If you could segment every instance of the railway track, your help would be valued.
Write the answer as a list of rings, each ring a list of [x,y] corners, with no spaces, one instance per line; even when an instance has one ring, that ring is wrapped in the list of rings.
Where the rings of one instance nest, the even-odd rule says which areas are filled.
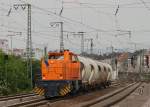
[[[109,94],[103,96],[96,99],[90,100],[92,101],[85,102],[75,105],[75,107],[110,107],[110,106],[115,104],[127,97],[129,95],[141,85],[143,83],[134,83],[130,84],[113,92]]]
[[[46,102],[45,98],[41,97],[41,98],[31,100],[22,102],[20,103],[13,104],[6,107],[32,107],[33,104],[33,107],[35,107],[34,104],[38,106],[42,104],[46,103]],[[41,104],[41,102],[42,102],[42,103]]]
[[[7,96],[2,96],[0,97],[0,101],[3,101],[15,99],[25,97],[35,96],[35,94],[33,93],[27,93],[23,94],[20,94]]]
[[[0,97],[0,102],[3,101],[7,102],[8,101],[19,99],[20,101],[20,99],[24,99],[26,97],[31,97],[30,100],[23,100],[19,102],[13,102],[12,104],[8,104],[7,107],[35,107],[44,105],[48,104],[52,104],[58,101],[65,100],[73,98],[74,97],[68,96],[70,97],[60,98],[55,99],[47,100],[43,97],[38,96],[32,93],[28,93],[30,94],[22,94],[18,95],[20,94],[14,96],[10,96],[4,97],[1,99]],[[125,84],[123,83],[113,82],[111,86],[109,87],[113,87],[118,86],[122,84]],[[78,94],[80,95],[75,95],[77,96],[81,96],[84,94]]]
[[[51,99],[49,100],[47,100],[43,97],[37,99],[29,100],[31,101],[26,101],[21,103],[15,104],[8,106],[6,107],[39,107],[43,105],[50,105],[57,102],[58,101],[59,101],[71,98],[71,96],[67,97],[64,97],[63,99],[63,97]]]
[[[0,98],[0,107],[6,107],[6,106],[8,107],[11,106],[9,107],[14,106],[23,102],[32,100],[33,99],[37,100],[38,99],[42,97],[40,96],[39,96],[33,93],[23,93],[25,94],[21,94],[6,96],[4,96]]]
[[[2,96],[0,96],[0,100],[2,98],[4,98],[10,97],[23,95],[30,94],[34,94],[31,92],[29,93],[24,93],[12,95]]]
[[[7,99],[7,97],[0,101],[0,107],[7,107],[5,106],[10,107],[35,107],[43,105],[46,105],[47,103],[51,103],[50,104],[55,102],[58,101],[68,99],[72,96],[66,97],[55,98],[48,100],[46,100],[44,96],[40,96],[31,94],[28,94],[24,95],[11,96],[10,98],[10,95]],[[28,98],[29,96],[30,100],[20,100],[20,98],[23,99]],[[17,100],[18,100],[20,101],[15,101]],[[12,101],[13,99],[14,101]],[[4,101],[4,105],[3,103]],[[9,102],[11,103],[8,103]]]
[[[81,93],[74,96],[75,97],[70,96],[63,98],[59,98],[56,100],[43,101],[39,101],[41,102],[30,104],[22,107],[39,107],[43,105],[45,105],[47,106],[45,107],[49,106],[47,107],[51,106],[50,107],[62,101],[63,102],[67,101],[65,100],[74,99],[76,97],[81,96],[86,94],[84,93]],[[128,82],[123,82],[125,83],[121,82],[123,83],[116,82],[113,82],[111,86],[109,87],[114,87],[122,85],[126,83]],[[85,93],[87,94],[91,93],[93,92],[88,92],[90,93]],[[62,106],[57,106],[60,107]],[[46,105],[46,104],[47,104],[48,105]]]
[[[121,82],[116,81],[112,81],[110,86],[108,87],[116,87],[122,85],[129,84],[127,81]]]

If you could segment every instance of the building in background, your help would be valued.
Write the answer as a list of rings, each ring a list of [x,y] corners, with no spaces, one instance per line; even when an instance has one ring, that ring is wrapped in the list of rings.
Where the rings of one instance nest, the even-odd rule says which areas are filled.
[[[3,52],[8,53],[8,40],[6,39],[0,39],[0,48]]]
[[[33,51],[33,58],[37,59],[41,59],[44,55],[44,50],[39,48],[34,48]]]
[[[23,49],[14,48],[13,51],[13,55],[18,56],[22,56],[20,57],[24,56],[25,50]]]

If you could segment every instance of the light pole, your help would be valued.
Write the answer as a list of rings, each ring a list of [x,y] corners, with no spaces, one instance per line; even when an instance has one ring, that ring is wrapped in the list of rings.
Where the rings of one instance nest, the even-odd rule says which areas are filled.
[[[93,42],[93,38],[88,38],[84,40],[87,41],[85,40],[90,41],[90,54],[93,54],[93,46],[94,46]]]
[[[33,80],[32,74],[33,76],[32,67],[32,52],[33,54],[32,49],[32,44],[31,29],[31,4],[14,4],[14,6],[13,6],[15,10],[18,10],[20,6],[22,10],[25,10],[27,7],[27,40],[26,49],[27,63],[27,78],[29,75],[28,75],[30,71],[30,76],[31,78],[30,77],[31,81],[31,87],[32,89],[33,85],[32,79]]]
[[[60,52],[63,51],[64,51],[64,45],[63,32],[63,22],[51,22],[50,25],[50,27],[56,27],[60,25],[60,34],[61,32],[60,37]]]
[[[13,37],[17,35],[22,35],[22,32],[19,32],[9,31],[7,32],[12,33],[14,34],[9,34],[6,36],[10,37],[11,50],[11,56],[13,53]]]
[[[84,34],[87,32],[77,32],[79,33],[75,33],[72,35],[77,35],[81,37],[81,54],[85,53],[84,52],[84,40],[85,42],[84,38]]]
[[[11,47],[10,45],[11,49],[11,56],[13,53],[13,37],[16,35],[8,35],[6,36],[10,37],[10,41]]]

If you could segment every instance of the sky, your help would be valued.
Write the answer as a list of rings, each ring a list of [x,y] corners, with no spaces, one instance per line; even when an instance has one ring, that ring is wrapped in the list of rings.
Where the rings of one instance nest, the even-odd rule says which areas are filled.
[[[52,22],[63,22],[64,37],[64,41],[65,49],[69,49],[77,53],[80,53],[81,48],[81,38],[76,32],[85,32],[84,34],[85,39],[93,38],[94,46],[94,53],[105,52],[112,52],[110,47],[114,46],[114,51],[122,51],[120,50],[129,51],[133,51],[136,49],[148,48],[149,50],[150,44],[150,20],[149,22],[150,16],[150,1],[146,0],[0,0],[0,38],[7,38],[9,41],[9,47],[10,45],[10,37],[7,35],[13,35],[13,47],[16,48],[26,48],[27,28],[27,9],[22,10],[21,6],[16,10],[12,5],[17,4],[30,3],[32,7],[32,39],[34,48],[42,48],[47,45],[48,50],[59,50],[60,34],[60,26],[51,27]],[[90,48],[90,41],[86,40],[85,45],[84,51],[89,52]],[[22,32],[22,34],[20,35],[15,34],[14,32]],[[63,10],[61,16],[59,14],[63,6]]]

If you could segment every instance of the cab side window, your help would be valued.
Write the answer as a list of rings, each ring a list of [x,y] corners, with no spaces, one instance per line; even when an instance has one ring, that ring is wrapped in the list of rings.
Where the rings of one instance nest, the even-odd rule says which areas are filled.
[[[72,62],[77,62],[78,60],[77,56],[73,55],[72,56]]]

